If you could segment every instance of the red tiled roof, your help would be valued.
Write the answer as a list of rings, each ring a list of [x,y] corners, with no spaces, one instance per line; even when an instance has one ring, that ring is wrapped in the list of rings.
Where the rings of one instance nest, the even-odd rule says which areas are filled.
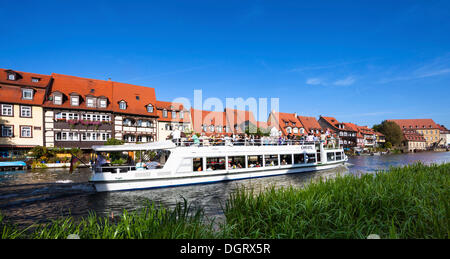
[[[0,69],[0,84],[9,84],[21,86],[28,86],[41,88],[45,88],[48,86],[51,79],[51,76],[33,73],[17,71],[12,70],[8,69]],[[13,73],[17,75],[16,80],[8,80],[8,75],[9,73]],[[34,82],[33,83],[32,78],[36,78],[40,80],[38,82]]]
[[[50,89],[50,94],[58,92],[63,94],[63,103],[60,105],[54,104],[52,100],[46,100],[43,106],[50,108],[66,108],[75,109],[98,110],[112,111],[112,93],[113,89],[112,86],[112,82],[107,81],[83,78],[72,76],[53,73],[52,75],[53,79],[53,82]],[[87,95],[98,96],[96,97],[102,96],[108,98],[107,108],[86,107],[86,97]],[[73,93],[80,95],[80,101],[78,106],[72,106],[70,102],[69,95]]]
[[[406,129],[407,130],[403,130],[403,135],[405,140],[410,141],[421,142],[425,142],[424,136],[418,133],[414,130],[410,130]]]
[[[17,104],[32,105],[39,106],[43,103],[45,95],[45,89],[39,89],[41,88],[34,89],[34,93],[33,98],[32,100],[26,100],[22,99],[22,91],[20,87],[9,85],[0,85],[0,102],[3,103],[12,103]]]
[[[158,121],[173,122],[183,122],[187,123],[190,122],[190,118],[189,111],[185,109],[183,105],[180,103],[172,102],[156,101],[157,109],[157,115],[159,116]],[[163,118],[163,109],[167,110],[167,118]],[[176,118],[172,118],[172,111],[176,111]],[[180,111],[184,112],[184,117],[182,120],[180,117]]]
[[[320,116],[323,118],[323,119],[333,126],[337,128],[337,126],[336,125],[340,123],[338,120],[333,117]]]
[[[304,126],[308,133],[312,130],[322,130],[321,126],[320,125],[317,120],[313,117],[301,116],[297,116],[297,117],[302,124]]]
[[[37,74],[33,73],[14,71],[12,70],[0,69],[0,102],[5,103],[12,103],[34,105],[42,105],[44,101],[45,95],[45,91],[47,86],[51,80],[51,76]],[[34,90],[33,99],[29,100],[22,99],[22,88],[29,88]],[[16,80],[8,80],[8,72],[16,74]],[[33,82],[31,78],[40,78],[40,82]]]
[[[402,129],[430,129],[430,128],[434,129],[438,129],[438,125],[431,119],[397,119],[393,120],[389,120],[387,121],[392,121],[399,125]]]
[[[203,132],[203,127],[202,127],[204,124],[208,126],[214,125],[215,127],[220,126],[225,127],[230,124],[228,124],[225,112],[211,111],[200,110],[191,108],[192,124],[194,132],[198,133]],[[213,133],[217,133],[215,128]],[[222,132],[226,132],[223,129]],[[231,126],[230,129],[232,129]],[[209,127],[208,130],[209,132]]]
[[[50,93],[58,92],[63,94],[63,101],[62,105],[55,105],[52,100],[47,100],[44,104],[45,107],[56,108],[64,108],[90,110],[99,110],[112,111],[117,113],[138,115],[155,116],[158,116],[155,108],[151,114],[147,110],[147,105],[151,104],[155,107],[156,101],[154,88],[139,86],[117,82],[84,78],[52,73],[53,81]],[[108,100],[106,108],[94,107],[86,107],[86,96],[104,97]],[[69,94],[78,94],[81,98],[78,106],[72,106],[69,99]],[[125,101],[127,105],[125,110],[119,109],[119,102]]]
[[[184,108],[183,104],[175,102],[170,102],[156,100],[156,105],[157,109],[165,109],[169,111],[178,111],[185,110],[185,111],[188,110]]]
[[[350,123],[341,123],[344,124],[345,127],[344,130],[349,131],[353,131],[358,132],[358,126],[356,124]]]
[[[152,104],[155,108],[156,104],[155,88],[134,85],[116,82],[112,82],[113,86],[113,96],[112,107],[114,112],[128,114],[138,115],[153,116],[157,117],[157,109],[153,109],[152,113],[147,112],[147,105]],[[122,100],[127,103],[127,109],[123,110],[119,109],[119,102]]]
[[[293,133],[288,134],[286,130],[288,127],[301,129],[299,128],[304,128],[303,124],[300,122],[295,113],[293,113],[272,112],[272,113],[275,118],[275,121],[279,124],[277,125],[273,125],[277,127],[277,129],[281,130],[283,135],[287,136],[288,135],[301,136],[305,134],[300,133],[300,129],[297,134],[292,132]]]

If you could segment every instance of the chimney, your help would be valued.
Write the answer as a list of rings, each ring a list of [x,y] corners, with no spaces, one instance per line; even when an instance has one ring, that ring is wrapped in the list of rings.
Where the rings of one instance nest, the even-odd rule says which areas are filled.
[[[109,83],[111,80],[111,78],[108,78]]]
[[[297,117],[297,113],[294,113],[294,117]]]

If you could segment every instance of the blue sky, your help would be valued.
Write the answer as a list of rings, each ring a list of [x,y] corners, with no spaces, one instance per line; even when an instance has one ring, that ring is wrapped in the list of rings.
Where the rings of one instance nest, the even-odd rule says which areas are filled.
[[[438,123],[450,126],[450,1],[368,1],[167,1],[22,1],[18,6],[2,0],[0,28],[3,32],[0,37],[0,67],[45,74],[58,73],[98,79],[111,78],[115,81],[154,87],[158,99],[168,101],[178,97],[193,98],[193,90],[203,90],[203,98],[280,98],[280,111],[309,116],[333,116],[342,121],[371,126],[385,119],[414,118],[432,118]],[[268,115],[260,113],[259,120],[265,120]]]

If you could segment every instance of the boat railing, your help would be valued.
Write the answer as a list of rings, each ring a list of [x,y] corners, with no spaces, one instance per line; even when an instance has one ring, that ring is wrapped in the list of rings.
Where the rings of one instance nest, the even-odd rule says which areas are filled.
[[[172,141],[178,146],[185,147],[191,146],[195,147],[218,146],[279,146],[302,145],[318,145],[322,142],[320,141],[293,140],[264,140],[256,139],[244,140],[210,139],[209,140],[201,139],[198,141],[188,141],[180,139],[176,139]],[[339,145],[332,145],[324,145],[324,148],[328,149],[329,148],[339,148]]]

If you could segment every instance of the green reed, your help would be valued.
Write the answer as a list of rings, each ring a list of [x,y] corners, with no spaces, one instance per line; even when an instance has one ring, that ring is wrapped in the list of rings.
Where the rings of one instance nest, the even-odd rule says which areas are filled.
[[[293,187],[277,189],[273,187],[259,194],[255,194],[254,190],[246,190],[242,189],[232,194],[224,209],[227,222],[227,229],[229,237],[243,238],[365,238],[371,234],[377,234],[383,238],[449,238],[450,164],[428,166],[418,163],[413,165],[397,168],[392,167],[386,172],[379,172],[375,174],[364,174],[359,177],[350,175],[336,178],[332,180],[312,182],[304,189],[298,189]]]
[[[5,239],[25,238],[38,239],[65,239],[70,234],[76,234],[83,239],[146,239],[153,238],[162,239],[243,238],[364,238],[373,233],[385,238],[449,238],[450,164],[434,165],[428,166],[418,163],[403,167],[392,167],[388,170],[370,174],[340,176],[330,180],[322,180],[311,182],[303,188],[290,187],[286,188],[271,187],[259,192],[253,189],[241,189],[231,194],[223,209],[227,221],[217,226],[205,217],[202,209],[191,207],[185,199],[173,208],[168,208],[148,203],[143,208],[130,212],[124,210],[122,214],[113,218],[100,216],[93,213],[76,220],[72,217],[61,218],[45,224],[38,224],[23,228],[8,223],[7,219],[0,214],[0,238]]]
[[[192,239],[211,238],[213,234],[212,231],[212,225],[204,222],[205,218],[201,209],[193,209],[184,199],[184,202],[180,202],[172,209],[168,209],[164,207],[157,207],[153,204],[148,204],[141,209],[130,212],[124,210],[122,214],[113,218],[98,216],[94,213],[91,213],[86,217],[76,220],[72,216],[54,220],[49,223],[32,226],[26,231],[19,232],[16,226],[8,224],[0,216],[0,229],[3,229],[4,234],[1,238],[51,239],[65,239],[71,234],[76,234],[82,239],[187,239]]]

